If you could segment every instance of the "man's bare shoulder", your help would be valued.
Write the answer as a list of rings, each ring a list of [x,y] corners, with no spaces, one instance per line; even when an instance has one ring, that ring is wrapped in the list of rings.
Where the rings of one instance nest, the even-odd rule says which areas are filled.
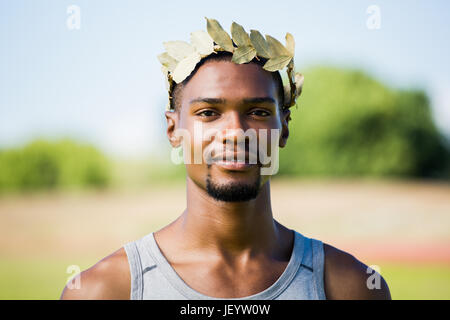
[[[131,281],[128,260],[124,247],[120,249],[101,260],[93,266],[77,275],[80,284],[79,288],[70,288],[66,285],[61,295],[61,299],[66,300],[99,300],[104,299],[123,300],[130,299]]]
[[[385,280],[379,273],[373,274],[373,272],[367,273],[369,267],[357,259],[352,255],[346,252],[336,248],[328,244],[324,243],[325,260],[324,273],[325,291],[327,299],[333,300],[337,299],[368,300],[391,300],[389,288]]]

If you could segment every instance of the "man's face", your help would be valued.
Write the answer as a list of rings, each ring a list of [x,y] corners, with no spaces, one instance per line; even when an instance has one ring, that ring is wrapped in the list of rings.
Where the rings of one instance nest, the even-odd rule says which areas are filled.
[[[251,145],[260,148],[262,130],[267,132],[267,143],[263,144],[270,156],[271,129],[278,129],[282,137],[275,143],[284,147],[286,137],[288,112],[281,113],[277,99],[277,91],[275,83],[271,74],[258,65],[253,63],[238,65],[230,61],[209,61],[200,67],[196,73],[183,88],[178,111],[170,116],[174,124],[173,129],[183,129],[190,133],[191,141],[190,146],[191,164],[186,164],[187,174],[191,180],[218,200],[227,201],[247,201],[256,197],[260,189],[269,179],[269,175],[261,175],[261,167],[270,165],[262,165],[259,156],[256,164],[249,161],[249,154],[257,155],[259,151],[250,147]],[[208,163],[204,157],[199,165],[194,163],[194,152],[200,150],[210,150],[210,155],[214,157],[214,161]],[[194,128],[198,129],[201,124],[203,134],[208,131],[217,133],[201,139],[196,138]],[[246,158],[245,163],[237,161],[227,161],[230,155],[236,159]],[[241,134],[250,131],[256,132],[255,139],[251,135],[245,136]],[[169,137],[171,132],[169,123]]]

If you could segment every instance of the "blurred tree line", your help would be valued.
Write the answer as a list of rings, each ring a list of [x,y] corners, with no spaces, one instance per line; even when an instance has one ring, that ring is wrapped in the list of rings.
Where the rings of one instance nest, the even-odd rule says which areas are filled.
[[[440,134],[433,121],[429,101],[425,93],[419,90],[392,90],[359,70],[345,70],[327,67],[316,67],[304,73],[305,81],[302,95],[298,100],[298,106],[291,109],[290,137],[286,147],[280,150],[280,175],[309,176],[383,176],[433,178],[449,178],[449,165],[450,161],[448,141]]]
[[[0,151],[0,191],[8,191],[45,189],[68,188],[76,187],[81,188],[87,187],[102,188],[109,184],[111,175],[109,161],[104,155],[93,147],[68,140],[62,140],[53,142],[41,140],[37,140],[28,144],[23,147]]]

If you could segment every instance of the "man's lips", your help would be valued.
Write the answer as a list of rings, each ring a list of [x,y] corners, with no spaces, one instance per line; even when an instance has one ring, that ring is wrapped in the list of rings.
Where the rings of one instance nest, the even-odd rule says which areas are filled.
[[[251,159],[252,162],[249,161],[250,157],[247,151],[245,155],[236,153],[224,154],[218,155],[213,158],[213,164],[228,170],[239,171],[245,171],[257,166],[255,159]]]
[[[228,170],[240,171],[244,171],[248,170],[253,167],[257,165],[255,164],[250,164],[245,162],[235,161],[225,161],[222,160],[214,162],[214,164]]]

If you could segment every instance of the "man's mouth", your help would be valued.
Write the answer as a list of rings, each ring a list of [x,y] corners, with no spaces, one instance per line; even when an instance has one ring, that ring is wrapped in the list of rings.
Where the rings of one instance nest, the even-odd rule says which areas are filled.
[[[248,153],[242,154],[233,153],[231,154],[223,154],[213,157],[213,164],[223,168],[227,170],[241,171],[245,171],[257,166],[256,157],[251,159]]]

